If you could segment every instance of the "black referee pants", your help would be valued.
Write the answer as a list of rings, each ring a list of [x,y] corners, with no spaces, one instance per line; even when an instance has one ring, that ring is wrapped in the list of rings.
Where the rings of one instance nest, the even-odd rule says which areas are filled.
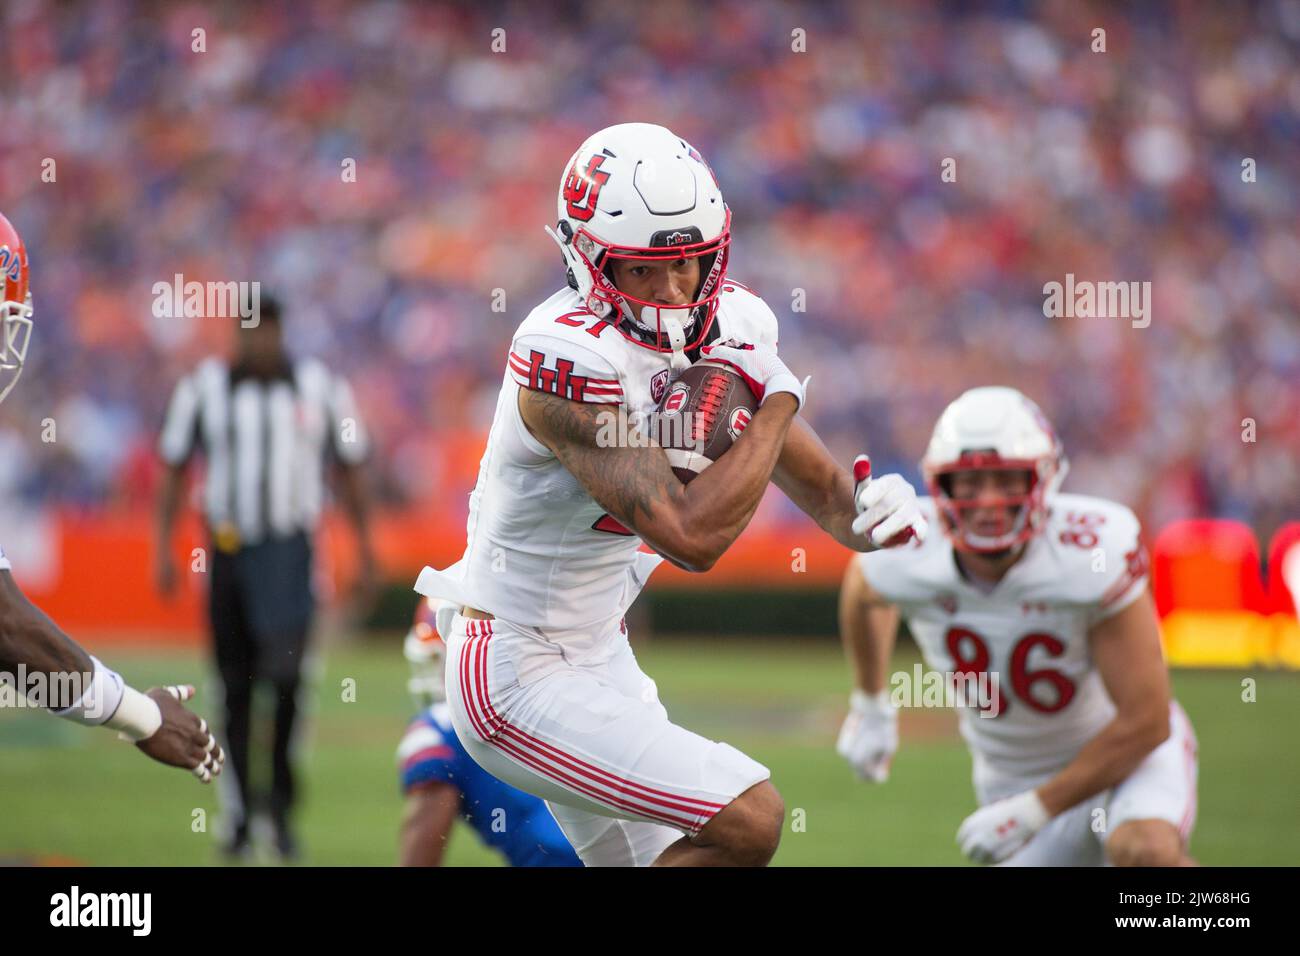
[[[213,546],[209,611],[216,661],[225,692],[225,732],[230,768],[234,771],[241,805],[234,814],[236,826],[246,825],[253,808],[265,803],[276,823],[286,823],[296,795],[290,748],[297,711],[297,694],[302,677],[302,664],[313,612],[311,544],[306,533],[273,539],[225,553]],[[275,696],[270,795],[266,802],[251,790],[250,745],[254,686],[262,680],[271,683]]]

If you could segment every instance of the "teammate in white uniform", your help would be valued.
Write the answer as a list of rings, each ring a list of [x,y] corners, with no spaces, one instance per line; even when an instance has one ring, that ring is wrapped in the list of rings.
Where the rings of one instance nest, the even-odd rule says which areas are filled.
[[[24,596],[11,575],[11,564],[0,544],[0,679],[6,695],[25,692],[30,701],[33,690],[45,689],[53,699],[62,690],[77,699],[39,701],[59,716],[87,725],[101,725],[116,729],[154,760],[189,769],[206,784],[221,771],[225,756],[204,722],[181,704],[195,695],[192,685],[175,685],[140,693],[73,641]],[[29,266],[23,242],[8,219],[0,214],[0,374],[0,402],[9,394],[22,372],[30,340],[33,310],[29,286]],[[85,675],[85,681],[72,680],[77,675]]]
[[[593,134],[570,159],[559,191],[556,239],[568,268],[569,285],[532,310],[514,335],[485,455],[471,500],[464,557],[448,570],[424,569],[415,590],[461,609],[442,631],[448,642],[447,697],[456,733],[474,760],[492,775],[544,798],[586,865],[766,864],[778,843],[784,809],[766,768],[724,743],[708,740],[670,722],[650,678],[641,672],[628,644],[623,616],[662,556],[693,572],[709,569],[749,522],[770,479],[839,541],[859,551],[925,534],[912,488],[896,474],[872,480],[865,460],[851,474],[834,462],[810,428],[796,417],[806,388],[777,358],[777,318],[756,294],[727,277],[731,219],[712,172],[695,149],[663,127],[625,123]],[[618,438],[656,407],[675,375],[702,356],[729,364],[747,379],[762,404],[729,451],[686,486],[674,476],[663,448]]]
[[[884,782],[898,744],[897,714],[885,681],[900,611],[931,669],[957,678],[959,720],[973,757],[974,785],[980,808],[962,823],[957,838],[964,853],[978,862],[1036,865],[1172,865],[1183,863],[1196,809],[1197,743],[1189,721],[1171,695],[1137,519],[1129,509],[1108,500],[1056,492],[1068,466],[1057,438],[1036,404],[1012,388],[973,388],[953,402],[939,419],[922,465],[932,496],[921,500],[922,511],[945,530],[922,544],[856,557],[847,569],[841,599],[841,632],[857,682],[836,749],[868,780]],[[981,674],[983,695],[973,693]]]

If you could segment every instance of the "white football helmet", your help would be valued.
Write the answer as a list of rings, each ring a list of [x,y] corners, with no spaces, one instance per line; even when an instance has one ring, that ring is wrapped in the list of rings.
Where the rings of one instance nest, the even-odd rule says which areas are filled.
[[[991,386],[971,389],[952,402],[939,417],[920,467],[936,505],[944,531],[957,550],[986,553],[1004,551],[1031,538],[1044,527],[1048,510],[1047,497],[1057,492],[1069,468],[1061,442],[1038,405],[1013,388]],[[946,478],[955,472],[975,469],[1023,470],[1031,473],[1028,494],[990,501],[961,501],[951,498]],[[1015,509],[1014,517],[1007,532],[991,536],[975,534],[962,519],[962,510],[993,505]]]
[[[731,218],[713,173],[697,150],[664,127],[645,123],[628,123],[607,127],[588,138],[569,161],[559,190],[557,230],[546,229],[559,245],[568,268],[568,281],[596,317],[607,319],[633,342],[661,352],[680,352],[702,343],[713,322],[727,266]],[[690,303],[676,307],[660,306],[617,290],[607,272],[612,260],[673,261],[683,258],[700,258],[701,282]]]
[[[4,400],[16,383],[23,369],[31,333],[33,309],[29,285],[29,269],[27,255],[21,238],[7,218],[0,214],[0,338],[0,401]]]
[[[421,598],[411,627],[404,640],[404,655],[411,666],[411,676],[408,681],[408,690],[421,710],[445,699],[445,675],[446,647],[439,628],[439,617],[448,617],[438,613],[446,602],[432,598]]]

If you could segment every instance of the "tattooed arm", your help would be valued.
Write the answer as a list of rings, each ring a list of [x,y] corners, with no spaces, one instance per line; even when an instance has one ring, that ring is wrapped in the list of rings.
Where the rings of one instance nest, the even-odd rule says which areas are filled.
[[[872,546],[868,536],[854,534],[851,526],[857,515],[854,500],[854,480],[848,471],[836,462],[811,426],[800,418],[791,427],[771,479],[802,510],[816,521],[818,525],[842,545],[857,551],[871,550]]]
[[[654,444],[640,447],[600,447],[596,439],[609,415],[627,416],[623,407],[573,402],[548,393],[520,389],[519,411],[530,432],[549,448],[600,505],[667,559],[689,571],[708,571],[750,521],[765,490],[797,408],[795,397],[785,393],[772,395],[760,408],[731,449],[686,486],[675,477],[663,449]]]

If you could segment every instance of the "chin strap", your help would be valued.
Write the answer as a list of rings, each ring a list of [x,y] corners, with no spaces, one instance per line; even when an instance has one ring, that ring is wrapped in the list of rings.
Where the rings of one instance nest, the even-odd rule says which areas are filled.
[[[683,313],[689,310],[667,308],[659,309],[653,306],[643,306],[641,320],[635,320],[630,313],[630,308],[625,305],[619,310],[620,318],[617,324],[620,329],[632,337],[649,346],[657,348],[668,347],[673,353],[680,353],[699,321],[698,314],[691,314],[687,322],[679,325],[668,321],[655,323],[655,311],[670,313],[674,312]],[[662,335],[656,335],[656,326],[662,330]]]
[[[687,334],[696,324],[691,310],[669,307],[643,306],[641,314],[641,324],[653,338],[654,334],[650,329],[657,328],[663,336],[667,337],[667,344],[674,353],[681,352],[687,341]]]

